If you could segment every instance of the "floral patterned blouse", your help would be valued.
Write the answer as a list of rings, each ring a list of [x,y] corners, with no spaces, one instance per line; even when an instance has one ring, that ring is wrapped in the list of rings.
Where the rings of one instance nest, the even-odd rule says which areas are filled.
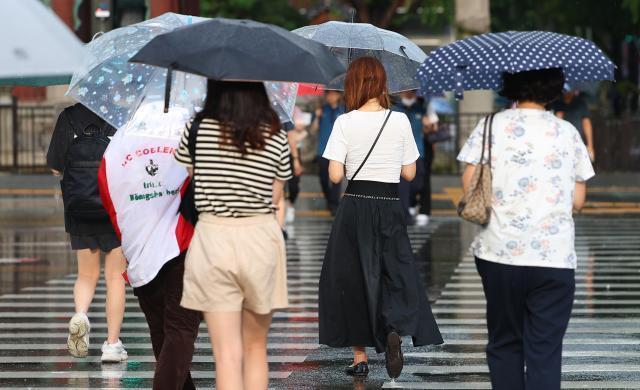
[[[575,269],[577,262],[574,244],[575,235],[572,214],[575,183],[585,181],[595,175],[586,148],[574,126],[549,112],[533,109],[509,109],[495,115],[492,133],[492,187],[493,191],[492,212],[490,222],[474,240],[471,249],[475,256],[484,260],[518,266],[533,266]],[[459,154],[457,160],[475,165],[480,161],[484,118],[474,130]]]

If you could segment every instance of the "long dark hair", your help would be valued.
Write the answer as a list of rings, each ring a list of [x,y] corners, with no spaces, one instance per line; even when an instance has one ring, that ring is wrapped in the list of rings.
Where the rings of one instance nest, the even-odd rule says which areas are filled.
[[[207,88],[207,96],[203,110],[197,114],[201,118],[211,118],[219,121],[224,137],[224,141],[234,146],[244,155],[248,149],[264,149],[266,142],[263,132],[265,125],[269,130],[269,134],[274,134],[278,132],[281,126],[278,116],[272,108],[263,83],[259,82],[233,82],[209,80]]]

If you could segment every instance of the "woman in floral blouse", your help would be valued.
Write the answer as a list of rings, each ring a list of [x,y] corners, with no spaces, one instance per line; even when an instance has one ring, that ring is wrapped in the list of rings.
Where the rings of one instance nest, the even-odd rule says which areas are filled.
[[[515,108],[495,114],[491,141],[493,186],[492,214],[489,225],[479,233],[471,246],[482,281],[487,302],[487,320],[489,339],[486,351],[493,389],[560,389],[562,342],[571,313],[575,287],[574,271],[577,263],[574,241],[574,226],[572,211],[581,209],[585,201],[586,187],[585,181],[594,175],[587,150],[577,130],[569,123],[544,110],[546,105],[560,95],[564,81],[562,70],[557,68],[504,75],[502,95],[518,103]],[[467,164],[462,178],[464,190],[468,189],[472,175],[481,157],[484,119],[473,132],[457,158]]]

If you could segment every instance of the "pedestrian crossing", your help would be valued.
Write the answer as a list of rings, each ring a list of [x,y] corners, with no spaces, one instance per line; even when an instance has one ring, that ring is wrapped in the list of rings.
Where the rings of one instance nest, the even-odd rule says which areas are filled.
[[[127,307],[121,337],[129,352],[129,361],[119,364],[100,364],[99,347],[106,336],[106,319],[103,311],[106,290],[102,282],[98,287],[90,315],[92,328],[90,357],[76,360],[66,352],[67,322],[73,311],[73,285],[76,275],[71,274],[0,296],[0,388],[150,388],[155,363],[145,320],[130,290],[127,294]],[[577,290],[573,314],[565,340],[563,375],[563,388],[640,388],[640,269],[640,221],[632,218],[608,218],[586,217],[577,219],[576,243],[580,265],[576,275]],[[371,355],[376,372],[370,375],[367,386],[414,389],[489,389],[490,385],[484,352],[486,328],[482,287],[472,257],[467,254],[466,247],[474,232],[456,218],[435,217],[428,228],[410,227],[410,237],[432,299],[437,298],[433,308],[445,341],[444,345],[411,349],[409,339],[405,343],[405,371],[395,382],[385,380],[381,356]],[[317,284],[331,224],[330,219],[306,217],[298,219],[289,231],[290,238],[287,243],[290,308],[275,315],[268,340],[271,389],[338,388],[350,383],[336,366],[348,361],[349,351],[337,351],[318,344]],[[194,380],[198,388],[212,388],[215,380],[215,368],[206,327],[202,323],[192,367]],[[65,243],[48,241],[29,248],[52,248],[62,256],[69,257]],[[325,374],[329,369],[337,379]]]
[[[576,293],[572,316],[564,343],[562,389],[636,389],[640,388],[640,300],[640,220],[632,218],[603,218],[583,217],[576,220],[576,248],[578,255],[578,269],[576,273]],[[445,341],[444,345],[405,353],[405,371],[396,383],[386,382],[384,388],[428,389],[491,389],[484,350],[487,340],[484,297],[480,278],[475,269],[474,259],[466,253],[461,253],[461,260],[433,307]]]
[[[49,281],[43,284],[24,288],[18,292],[0,295],[0,388],[33,387],[66,388],[150,388],[152,381],[155,359],[152,352],[148,328],[131,289],[127,291],[126,311],[121,337],[129,353],[129,361],[119,364],[101,364],[99,348],[106,335],[107,328],[104,308],[106,289],[103,282],[99,283],[89,315],[92,329],[90,355],[87,359],[75,359],[66,352],[67,323],[74,310],[73,298],[74,272]],[[318,282],[331,221],[325,218],[303,218],[290,228],[290,239],[287,243],[290,309],[275,314],[268,340],[270,374],[273,388],[285,388],[289,386],[287,380],[297,370],[302,370],[312,351],[318,351],[317,296]],[[215,363],[212,356],[210,342],[205,325],[201,324],[192,366],[193,379],[198,387],[212,388],[215,377]],[[15,243],[14,247],[27,247],[39,254],[64,253],[69,250],[66,241],[45,241],[29,243]],[[416,242],[425,240],[425,232],[415,232],[410,238]]]

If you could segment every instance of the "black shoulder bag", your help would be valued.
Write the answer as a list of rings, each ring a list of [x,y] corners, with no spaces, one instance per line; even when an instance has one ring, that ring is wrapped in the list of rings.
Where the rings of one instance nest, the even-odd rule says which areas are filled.
[[[196,155],[196,142],[197,132],[201,123],[202,119],[201,117],[197,116],[192,122],[189,129],[188,142],[188,148],[191,159],[194,175],[190,178],[180,203],[179,210],[180,214],[191,224],[195,226],[198,220],[198,213],[195,204],[195,182],[194,184],[195,177]]]
[[[357,175],[361,170],[370,156],[376,145],[381,135],[392,112],[390,109],[389,112],[386,117],[380,129],[378,134],[373,143],[370,149],[365,157],[359,167],[353,175],[348,181],[353,181]]]

